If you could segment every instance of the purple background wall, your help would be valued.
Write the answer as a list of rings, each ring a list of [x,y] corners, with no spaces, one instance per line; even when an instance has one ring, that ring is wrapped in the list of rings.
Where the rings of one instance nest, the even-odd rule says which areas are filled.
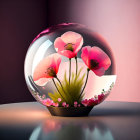
[[[24,61],[25,55],[30,43],[37,34],[45,28],[47,27],[47,2],[44,0],[34,1],[36,0],[12,0],[14,1],[7,0],[4,0],[0,1],[0,103],[18,102],[23,101],[29,101],[34,100],[34,99],[29,92],[26,86],[24,78]]]

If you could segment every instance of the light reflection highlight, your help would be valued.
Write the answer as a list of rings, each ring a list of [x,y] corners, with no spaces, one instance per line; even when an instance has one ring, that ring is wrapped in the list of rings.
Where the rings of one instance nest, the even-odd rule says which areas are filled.
[[[39,103],[34,104],[34,105],[33,107],[32,103],[25,103],[27,104],[23,106],[23,104],[15,103],[11,105],[10,104],[4,105],[3,104],[0,108],[0,125],[4,124],[4,125],[8,124],[7,125],[13,124],[18,125],[16,124],[21,125],[26,125],[39,124],[48,117],[48,118],[51,117],[50,113],[45,109],[41,107],[43,106],[38,106]]]

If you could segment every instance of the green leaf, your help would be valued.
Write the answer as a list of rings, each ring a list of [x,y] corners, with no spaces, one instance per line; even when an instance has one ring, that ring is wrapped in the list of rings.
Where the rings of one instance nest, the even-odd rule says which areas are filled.
[[[83,68],[82,68],[78,71],[77,75],[73,72],[72,72],[70,84],[69,85],[69,81],[66,74],[66,72],[65,70],[63,82],[62,80],[61,82],[63,86],[63,89],[62,88],[58,81],[55,78],[55,80],[57,87],[61,94],[60,96],[59,92],[57,90],[52,93],[48,93],[49,97],[55,102],[58,102],[58,98],[61,98],[62,99],[61,103],[64,102],[68,103],[71,106],[73,106],[75,100],[76,101],[79,103],[81,103],[82,97],[83,99],[84,94],[82,95],[80,99],[79,99],[81,91],[82,91],[82,89],[84,82],[85,74],[81,75],[81,72]],[[61,96],[62,95],[64,98],[64,100]],[[64,89],[64,91],[62,90]]]

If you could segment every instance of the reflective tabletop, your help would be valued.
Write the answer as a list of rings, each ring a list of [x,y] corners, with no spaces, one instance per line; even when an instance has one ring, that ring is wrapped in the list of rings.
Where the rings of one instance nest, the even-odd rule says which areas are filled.
[[[108,102],[106,101],[96,107],[94,107],[88,117],[59,117],[51,116],[46,107],[43,106],[36,102],[19,103],[0,105],[0,140],[5,140],[9,139],[14,140],[68,140],[140,140],[140,103],[116,102]]]

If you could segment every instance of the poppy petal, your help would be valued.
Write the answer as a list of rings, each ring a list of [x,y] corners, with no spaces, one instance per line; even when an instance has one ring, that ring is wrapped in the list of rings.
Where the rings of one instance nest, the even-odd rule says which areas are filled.
[[[51,67],[53,67],[55,69],[55,73],[57,74],[59,65],[60,65],[61,59],[61,55],[60,55],[56,53],[52,54],[48,56],[39,62],[40,63],[36,66],[33,76],[33,80],[36,81],[40,79],[41,78],[54,78],[47,73],[46,72],[47,69]]]
[[[81,35],[78,33],[70,31],[66,32],[61,36],[61,38],[66,44],[69,43],[75,44],[77,40],[77,39],[81,38]]]
[[[71,58],[75,57],[77,55],[75,53],[69,50],[64,50],[58,53],[66,57]]]
[[[60,38],[62,37],[58,37],[54,42],[54,46],[57,52],[64,50],[64,46],[67,44]]]
[[[48,78],[40,78],[39,80],[35,81],[36,84],[40,86],[44,86],[52,79]]]
[[[96,70],[94,69],[90,69],[98,76],[100,76],[104,75],[105,71],[106,70],[102,67]]]
[[[83,44],[83,38],[81,36],[78,40],[77,38],[76,44],[74,46],[74,51],[77,55],[77,53],[81,48]]]
[[[90,67],[89,60],[89,55],[91,47],[90,46],[86,46],[82,48],[82,52],[81,57],[84,62],[87,66],[88,67]]]
[[[89,55],[89,59],[94,59],[98,61],[100,66],[100,67],[104,67],[105,70],[107,70],[111,64],[111,61],[107,54],[102,50],[98,47],[92,47]]]

